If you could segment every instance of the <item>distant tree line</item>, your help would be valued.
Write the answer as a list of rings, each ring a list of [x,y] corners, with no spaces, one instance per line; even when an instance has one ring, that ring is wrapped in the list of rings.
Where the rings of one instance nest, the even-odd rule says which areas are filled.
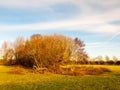
[[[31,38],[24,39],[24,37],[19,37],[13,42],[7,42],[5,41],[2,46],[2,48],[4,51],[4,62],[6,62],[10,65],[22,65],[28,67],[37,69],[38,68],[46,68],[52,71],[57,73],[59,71],[60,67],[60,65],[64,65],[72,63],[80,62],[84,63],[88,61],[88,56],[84,49],[85,45],[83,41],[82,41],[78,38],[73,39],[69,37],[64,36],[64,35],[57,34],[47,35],[35,34],[30,37]]]
[[[70,60],[69,64],[73,64],[86,65],[120,65],[120,60],[115,56],[113,56],[110,60],[110,57],[108,56],[103,57],[101,56],[96,56],[98,57],[90,58],[89,57],[85,60],[71,61]]]
[[[92,64],[95,65],[93,64],[97,65],[95,64],[100,65],[120,65],[120,60],[115,56],[114,55],[111,59],[110,57],[106,55],[105,57],[100,56],[87,60],[89,61],[85,63],[90,64]]]

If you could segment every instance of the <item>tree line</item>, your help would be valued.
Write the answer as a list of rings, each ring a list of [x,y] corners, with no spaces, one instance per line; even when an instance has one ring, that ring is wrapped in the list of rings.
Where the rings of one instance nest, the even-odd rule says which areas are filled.
[[[93,64],[97,65],[95,64],[102,65],[120,65],[120,60],[115,56],[114,55],[111,59],[110,57],[106,55],[107,56],[103,57],[99,55],[99,56],[93,58],[88,60],[87,64],[91,64],[95,65]]]
[[[4,51],[4,61],[10,64],[11,65],[21,65],[32,68],[46,68],[55,72],[59,71],[60,67],[60,65],[65,65],[69,63],[74,63],[79,61],[84,63],[87,61],[88,57],[87,53],[86,53],[84,48],[85,46],[84,42],[82,41],[78,38],[72,39],[71,37],[67,37],[63,35],[58,34],[46,35],[37,34],[33,34],[33,35],[26,39],[23,38],[25,37],[19,37],[13,42],[7,42],[5,41],[2,46],[2,48]]]

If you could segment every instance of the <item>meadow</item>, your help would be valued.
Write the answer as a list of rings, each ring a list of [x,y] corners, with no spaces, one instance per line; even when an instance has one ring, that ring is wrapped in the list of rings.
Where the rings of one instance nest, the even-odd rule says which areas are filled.
[[[78,76],[64,75],[49,73],[40,74],[36,73],[26,72],[23,74],[19,74],[7,73],[14,67],[9,66],[5,66],[1,65],[0,68],[0,90],[120,90],[120,66],[114,65],[92,65],[95,67],[104,67],[109,69],[113,72],[108,72],[101,75],[88,75]],[[85,65],[88,66],[90,65]],[[71,66],[66,66],[69,67]]]

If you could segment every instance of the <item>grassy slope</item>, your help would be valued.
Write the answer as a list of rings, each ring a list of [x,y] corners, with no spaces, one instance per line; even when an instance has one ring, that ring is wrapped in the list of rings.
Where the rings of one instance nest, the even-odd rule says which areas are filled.
[[[120,66],[103,66],[101,67],[106,67],[112,70],[114,72],[107,73],[103,75],[95,76],[72,76],[64,75],[48,74],[49,73],[43,74],[36,74],[28,73],[24,75],[10,74],[6,73],[11,67],[4,66],[0,66],[0,90],[119,90],[120,88]],[[99,66],[94,66],[97,67]]]

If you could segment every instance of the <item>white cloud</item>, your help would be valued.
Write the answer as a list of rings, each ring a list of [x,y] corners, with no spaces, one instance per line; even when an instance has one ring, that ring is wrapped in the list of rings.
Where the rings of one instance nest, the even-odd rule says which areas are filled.
[[[120,43],[119,42],[115,43],[117,42],[93,42],[91,43],[86,43],[86,47],[87,49],[94,48],[99,48],[108,49],[112,49],[116,47],[119,47],[120,45]]]
[[[0,29],[3,30],[9,30],[7,31],[12,30],[45,30],[54,29],[58,30],[56,29],[72,30],[85,30],[89,32],[106,33],[115,33],[120,32],[120,27],[119,25],[109,24],[110,21],[116,20],[117,17],[117,20],[120,20],[119,14],[120,14],[118,11],[119,10],[115,10],[114,12],[114,10],[110,12],[115,14],[113,15],[112,15],[108,14],[111,13],[109,12],[102,14],[100,14],[96,15],[98,14],[91,16],[87,16],[87,15],[83,17],[75,17],[70,19],[58,21],[55,21],[43,23],[38,23],[28,24],[12,25],[0,25]],[[116,14],[117,14],[118,15],[114,16]]]
[[[48,6],[60,3],[64,3],[70,1],[68,0],[0,0],[0,6],[11,8],[22,8],[28,9],[31,8],[29,9],[34,8],[49,7]]]
[[[27,9],[36,8],[47,7],[47,9],[51,5],[63,3],[63,4],[67,3],[66,4],[72,3],[70,4],[76,5],[76,7],[82,11],[80,14],[76,15],[72,18],[67,20],[55,21],[43,23],[23,24],[17,25],[0,25],[0,30],[42,30],[55,29],[74,30],[85,30],[89,32],[106,33],[111,33],[109,34],[120,32],[120,25],[113,25],[108,23],[115,20],[120,20],[120,7],[117,5],[120,3],[119,0],[84,0],[0,0],[0,6],[6,7],[29,8]],[[103,12],[97,13],[95,12],[93,7],[92,6],[93,4],[100,5],[100,6],[109,9],[105,12]]]
[[[113,40],[120,35],[120,32],[119,32],[115,34],[106,42],[109,42]]]
[[[107,9],[112,8],[114,8],[119,6],[120,2],[119,0],[113,0],[115,1],[111,0],[0,0],[0,6],[11,8],[14,8],[12,7],[17,8],[28,8],[26,9],[32,8],[36,8],[47,7],[55,4],[59,4],[61,3],[66,4],[64,3],[68,4],[71,3],[69,4],[74,4],[78,6],[79,7],[83,8],[85,10],[90,10],[90,7],[93,5],[99,5],[105,8],[109,8]]]

